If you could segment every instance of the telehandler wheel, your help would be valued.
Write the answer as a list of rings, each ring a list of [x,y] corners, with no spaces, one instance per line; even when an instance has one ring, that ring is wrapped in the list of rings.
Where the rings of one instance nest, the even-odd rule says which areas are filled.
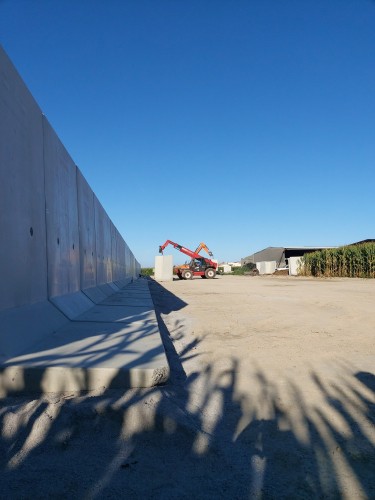
[[[185,270],[183,273],[183,278],[187,280],[189,280],[193,278],[193,274],[191,270]]]
[[[214,269],[210,268],[206,269],[205,273],[205,277],[208,279],[213,279],[215,277],[216,273]]]

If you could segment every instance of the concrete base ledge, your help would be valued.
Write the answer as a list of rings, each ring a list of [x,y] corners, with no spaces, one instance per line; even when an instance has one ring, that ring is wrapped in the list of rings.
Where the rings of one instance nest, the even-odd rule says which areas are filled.
[[[121,289],[113,282],[109,282],[98,286],[104,291],[108,291],[106,292],[111,293],[117,292]]]
[[[35,342],[19,354],[12,354],[0,362],[0,397],[24,392],[75,392],[115,388],[148,387],[165,382],[169,376],[169,368],[157,321],[146,279],[138,284],[132,283],[126,287],[126,298],[121,298],[122,291],[110,297],[117,305],[95,305],[88,311],[71,321],[61,314],[64,323],[38,337],[34,337]],[[142,296],[136,294],[131,298],[131,290],[144,291]]]
[[[135,368],[128,370],[109,368],[95,368],[61,367],[9,367],[0,374],[0,398],[31,393],[60,393],[73,392],[80,393],[86,391],[113,389],[141,388],[152,387],[163,383],[169,379],[169,368],[164,366],[160,369],[148,368]]]
[[[82,291],[78,291],[73,293],[60,296],[53,297],[49,299],[66,317],[72,320],[79,315],[88,310],[92,308],[94,304]]]
[[[98,287],[93,287],[86,289],[82,290],[85,295],[95,304],[98,304],[104,300],[109,296]]]
[[[125,280],[122,282],[116,282],[104,284],[82,290],[85,295],[95,304],[99,304],[109,297],[118,292],[126,285],[119,286],[123,283],[131,283],[130,278],[129,281]]]
[[[132,283],[133,279],[134,278],[126,278],[126,279],[114,281],[115,284],[121,289],[125,287],[131,283]]]
[[[111,323],[102,324],[84,323],[71,323],[46,338],[27,353],[8,360],[0,366],[0,396],[31,391],[53,392],[80,391],[114,388],[148,387],[167,381],[169,374],[169,369],[157,324],[152,322],[147,324],[115,325]]]

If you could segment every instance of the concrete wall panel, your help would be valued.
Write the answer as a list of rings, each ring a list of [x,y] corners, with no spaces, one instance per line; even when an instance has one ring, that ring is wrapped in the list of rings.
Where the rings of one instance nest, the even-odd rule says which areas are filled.
[[[118,233],[119,237],[118,244],[118,250],[117,248],[118,254],[119,272],[117,278],[119,280],[123,279],[126,275],[125,264],[125,242],[123,238],[121,237],[120,233]]]
[[[94,194],[86,180],[77,167],[78,212],[79,226],[80,258],[80,271],[81,289],[91,288],[96,286],[96,250],[95,219]]]
[[[0,263],[1,267],[0,290],[0,310],[17,307],[47,299],[47,276],[43,156],[42,113],[5,53],[0,46],[0,224]]]
[[[80,271],[77,190],[76,166],[45,117],[43,117],[45,175],[46,211],[47,246],[48,286],[49,296],[52,297],[77,292],[80,288]]]
[[[112,224],[112,278],[113,281],[119,280],[124,278],[126,270],[125,269],[125,242],[115,226]]]
[[[125,242],[125,272],[126,276],[132,276],[131,271],[131,252],[127,244]]]
[[[107,214],[102,206],[96,196],[94,198],[95,216],[96,238],[97,264],[97,285],[98,285],[112,281],[112,267],[111,258],[112,254],[111,241],[111,222]]]
[[[112,222],[110,223],[111,239],[111,258],[112,276],[112,280],[117,280],[118,278],[118,258],[117,253],[118,241],[118,237],[116,228]]]

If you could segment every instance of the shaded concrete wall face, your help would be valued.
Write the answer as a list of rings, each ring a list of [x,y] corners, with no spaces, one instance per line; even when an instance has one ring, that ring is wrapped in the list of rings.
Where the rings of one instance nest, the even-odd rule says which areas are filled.
[[[113,281],[121,280],[122,276],[126,275],[125,270],[125,243],[119,232],[112,222],[111,225],[112,251],[112,273]]]
[[[125,242],[125,273],[130,276],[132,267],[131,262],[131,252],[127,244]]]
[[[112,264],[111,260],[112,254],[111,229],[111,221],[96,196],[94,198],[95,216],[96,238],[97,260],[97,284],[102,284],[113,281],[112,278]]]
[[[93,288],[97,284],[96,275],[96,242],[95,221],[94,194],[86,180],[77,168],[78,209],[78,222],[79,232],[80,254],[80,269],[81,289]]]
[[[0,47],[0,264],[1,268],[0,285],[0,309],[18,307],[26,303],[30,304],[47,299],[47,272],[43,150],[43,120],[41,111]]]
[[[105,283],[137,276],[140,271],[140,266],[97,198],[43,114],[2,48],[0,47],[0,249],[1,278],[0,283],[0,311],[31,304]]]
[[[78,219],[76,166],[45,117],[43,117],[43,131],[45,182],[46,216],[47,243],[48,284],[49,296],[52,297],[80,291],[80,272]]]

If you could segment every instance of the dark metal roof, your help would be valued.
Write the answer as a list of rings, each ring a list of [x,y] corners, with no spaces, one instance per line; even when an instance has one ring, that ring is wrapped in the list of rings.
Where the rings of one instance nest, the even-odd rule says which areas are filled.
[[[357,241],[359,242],[352,243],[349,245],[357,245],[365,243],[375,242],[375,239],[364,239],[366,240]]]
[[[286,252],[291,251],[295,252],[300,250],[303,253],[307,251],[309,252],[313,251],[326,249],[333,248],[338,248],[333,246],[290,246],[288,247],[268,247],[252,254],[242,259],[242,261],[255,261],[256,257],[262,254],[262,257],[265,257],[264,260],[274,260],[279,261],[281,258],[283,253]]]

